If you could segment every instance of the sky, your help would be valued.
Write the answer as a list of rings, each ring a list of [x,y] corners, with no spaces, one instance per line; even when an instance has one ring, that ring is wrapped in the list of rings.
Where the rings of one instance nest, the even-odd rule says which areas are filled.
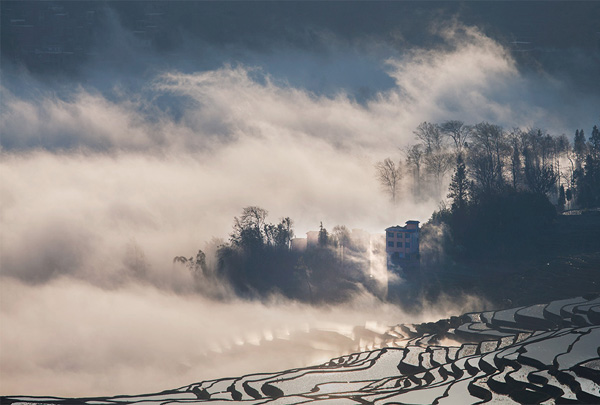
[[[414,201],[405,180],[399,205],[393,206],[376,182],[374,164],[387,157],[402,159],[402,148],[416,142],[413,131],[422,121],[437,122],[456,118],[470,124],[487,121],[509,128],[541,127],[551,133],[572,135],[578,127],[588,132],[599,120],[600,95],[600,3],[594,2],[339,2],[134,2],[118,3],[2,2],[2,29],[0,153],[0,393],[74,396],[148,392],[184,385],[203,379],[294,367],[342,354],[348,347],[341,343],[323,351],[315,341],[298,339],[304,330],[348,331],[358,326],[424,321],[486,306],[484,297],[469,298],[444,309],[431,302],[422,314],[411,314],[365,295],[344,306],[315,308],[281,299],[270,302],[214,302],[189,290],[191,275],[171,264],[173,256],[191,256],[214,237],[227,240],[234,218],[245,206],[256,205],[267,209],[272,223],[287,215],[294,220],[296,234],[340,224],[376,233],[410,219],[426,222],[441,200]],[[256,362],[276,346],[246,343],[272,339],[279,330],[289,356],[274,356],[271,363]],[[141,261],[143,274],[132,270]]]

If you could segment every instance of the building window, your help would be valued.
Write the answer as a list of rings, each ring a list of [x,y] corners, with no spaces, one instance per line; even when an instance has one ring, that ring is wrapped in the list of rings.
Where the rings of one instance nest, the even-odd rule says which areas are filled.
[[[410,238],[410,234],[406,233],[408,234],[405,234],[405,238]]]
[[[401,242],[397,242],[396,247],[401,248],[403,243]]]
[[[388,238],[392,238],[394,237],[394,233],[392,232],[388,232],[387,235]]]
[[[410,248],[410,242],[406,242],[405,246],[406,248]]]
[[[388,247],[394,247],[394,242],[388,242]]]
[[[397,233],[397,238],[402,238],[402,234],[401,233]]]

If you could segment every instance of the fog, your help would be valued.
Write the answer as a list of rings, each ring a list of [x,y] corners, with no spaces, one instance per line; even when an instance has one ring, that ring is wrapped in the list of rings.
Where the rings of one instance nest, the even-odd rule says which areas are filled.
[[[509,127],[541,126],[555,133],[571,133],[577,127],[589,128],[598,111],[598,96],[572,92],[554,76],[522,71],[508,48],[474,28],[454,21],[439,27],[440,47],[407,46],[399,51],[378,42],[347,43],[325,35],[320,55],[311,49],[245,50],[236,63],[237,48],[212,49],[210,68],[194,69],[189,62],[160,63],[137,74],[131,66],[105,71],[89,65],[72,82],[33,75],[17,66],[3,70],[0,174],[1,222],[0,393],[78,396],[159,391],[206,379],[311,365],[348,352],[372,348],[387,325],[428,321],[484,307],[485,299],[466,297],[463,303],[426,303],[424,313],[407,315],[399,308],[364,294],[345,305],[317,308],[274,297],[269,302],[211,301],[193,292],[187,269],[171,264],[175,255],[191,256],[214,236],[227,240],[234,218],[248,204],[267,208],[270,218],[292,217],[297,235],[317,229],[321,220],[328,229],[338,224],[375,233],[410,219],[427,221],[440,200],[414,201],[405,182],[399,204],[393,206],[375,181],[374,164],[385,157],[401,158],[401,148],[416,141],[412,132],[421,121],[458,119],[471,123],[488,121]],[[141,65],[160,59],[134,48],[123,50]],[[336,331],[332,338],[301,334],[306,330]],[[361,340],[354,327],[365,327],[375,333]],[[115,35],[127,39],[116,22]]]
[[[359,297],[346,306],[318,308],[282,300],[265,303],[236,301],[216,303],[195,295],[168,294],[147,286],[131,285],[126,288],[104,290],[89,284],[62,278],[38,287],[24,285],[14,280],[4,279],[2,283],[2,346],[11,350],[2,350],[2,392],[15,394],[80,396],[155,392],[206,379],[240,375],[247,373],[283,370],[288,368],[318,364],[339,355],[380,347],[385,338],[382,334],[389,325],[404,321],[418,322],[435,320],[446,313],[432,308],[419,315],[407,317],[399,307],[378,302],[367,296]],[[447,307],[456,310],[468,307],[481,307],[482,301],[466,300]]]

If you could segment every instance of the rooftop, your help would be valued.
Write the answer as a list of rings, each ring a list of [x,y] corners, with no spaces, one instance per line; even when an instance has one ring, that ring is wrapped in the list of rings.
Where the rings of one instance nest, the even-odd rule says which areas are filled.
[[[397,231],[414,232],[418,230],[418,224],[421,222],[414,220],[408,220],[410,221],[406,221],[406,225],[402,226],[398,225],[386,228],[386,231]],[[417,228],[407,229],[406,226],[410,224],[411,225],[417,224]]]

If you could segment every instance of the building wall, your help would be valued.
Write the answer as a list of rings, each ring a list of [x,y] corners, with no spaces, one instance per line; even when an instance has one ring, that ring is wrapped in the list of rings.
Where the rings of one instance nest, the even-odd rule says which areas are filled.
[[[419,236],[418,221],[408,221],[404,227],[399,226],[387,228],[386,231],[386,252],[388,257],[395,254],[399,254],[399,258],[413,259],[419,252]]]
[[[307,235],[307,245],[310,246],[317,246],[318,244],[318,239],[319,231],[310,231],[306,233]]]
[[[305,251],[307,247],[307,238],[295,238],[291,240],[291,250],[294,251]]]

